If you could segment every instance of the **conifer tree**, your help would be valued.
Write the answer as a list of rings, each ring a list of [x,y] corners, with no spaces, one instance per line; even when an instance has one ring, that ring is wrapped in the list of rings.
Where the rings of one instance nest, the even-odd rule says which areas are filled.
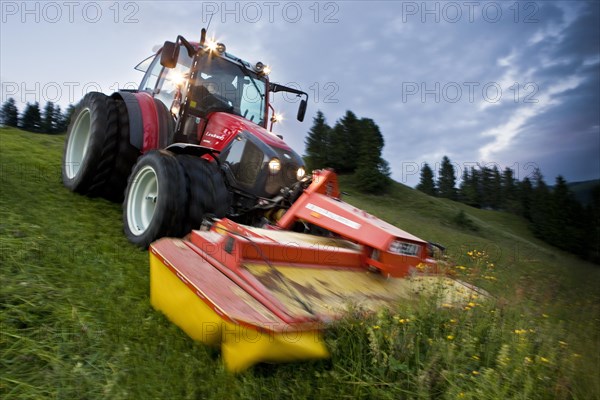
[[[416,188],[418,190],[431,196],[436,196],[436,189],[434,181],[433,171],[430,166],[426,163],[424,163],[420,173],[420,181]]]

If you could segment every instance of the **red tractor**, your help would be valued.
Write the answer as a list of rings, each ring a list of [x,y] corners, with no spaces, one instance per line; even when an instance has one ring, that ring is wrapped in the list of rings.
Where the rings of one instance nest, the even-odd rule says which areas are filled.
[[[199,43],[190,43],[179,35],[175,42],[166,42],[156,55],[137,65],[145,74],[139,89],[111,94],[89,93],[80,103],[68,131],[63,160],[63,182],[71,191],[123,202],[124,231],[131,242],[150,249],[150,303],[197,341],[222,346],[224,363],[230,371],[240,371],[258,362],[276,362],[326,357],[328,353],[321,332],[333,321],[341,317],[350,303],[372,312],[429,291],[440,292],[445,303],[470,301],[483,293],[473,286],[438,275],[437,261],[431,257],[433,245],[342,201],[335,172],[323,169],[306,176],[302,158],[268,129],[271,93],[282,91],[301,96],[297,119],[303,121],[308,98],[307,93],[268,81],[267,67],[260,62],[254,66],[226,52],[224,44],[206,42],[204,29]]]
[[[301,97],[297,118],[302,121],[305,114],[308,96],[305,92],[268,81],[269,67],[259,62],[253,65],[227,52],[224,44],[206,41],[206,31],[202,30],[200,43],[191,43],[179,35],[174,43],[167,41],[156,54],[141,62],[136,69],[146,72],[138,90],[122,90],[109,96],[95,92],[87,94],[78,106],[68,131],[63,160],[63,183],[72,191],[92,196],[101,196],[114,201],[123,201],[123,219],[125,233],[130,241],[142,247],[163,236],[182,236],[199,226],[205,216],[230,217],[247,224],[256,226],[273,221],[278,211],[287,209],[307,184],[303,159],[280,138],[266,128],[276,120],[270,101],[273,92],[288,92]]]

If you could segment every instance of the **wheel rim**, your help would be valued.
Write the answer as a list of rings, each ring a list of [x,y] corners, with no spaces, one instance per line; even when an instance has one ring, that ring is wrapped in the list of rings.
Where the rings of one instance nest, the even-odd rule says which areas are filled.
[[[155,170],[150,166],[145,166],[139,171],[133,179],[127,200],[127,220],[130,231],[137,236],[143,234],[148,228],[154,215],[158,198],[158,179]]]
[[[91,114],[89,108],[84,108],[78,115],[74,123],[68,139],[67,148],[65,156],[65,171],[68,179],[72,179],[76,177],[86,156],[88,150],[88,146],[91,136]]]

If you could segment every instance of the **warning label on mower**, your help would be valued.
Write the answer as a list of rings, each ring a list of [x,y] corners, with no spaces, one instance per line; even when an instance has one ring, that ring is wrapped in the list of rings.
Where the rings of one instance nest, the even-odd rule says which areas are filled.
[[[331,219],[336,221],[351,228],[355,229],[359,229],[362,225],[346,218],[328,210],[322,208],[316,205],[310,203],[306,205],[306,208],[314,212]]]

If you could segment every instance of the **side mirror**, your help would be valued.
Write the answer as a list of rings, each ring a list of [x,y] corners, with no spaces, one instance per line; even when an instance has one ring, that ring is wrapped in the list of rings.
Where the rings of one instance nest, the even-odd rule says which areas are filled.
[[[178,57],[179,53],[179,46],[175,43],[166,41],[162,48],[160,61],[161,65],[167,68],[174,68],[177,64]]]
[[[297,120],[301,122],[303,122],[305,115],[307,107],[307,101],[304,99],[303,98],[300,102],[297,115]]]

